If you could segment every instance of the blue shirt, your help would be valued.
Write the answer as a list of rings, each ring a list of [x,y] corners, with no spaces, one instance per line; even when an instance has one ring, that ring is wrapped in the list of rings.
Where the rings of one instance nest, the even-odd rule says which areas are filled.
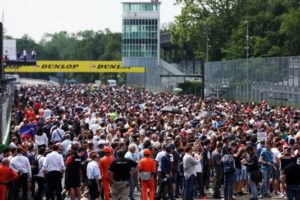
[[[272,163],[273,159],[272,157],[272,153],[271,152],[264,149],[261,154],[260,156],[262,157],[264,162]],[[263,164],[262,167],[263,170],[271,170],[272,168],[271,166]]]
[[[95,160],[93,160],[89,162],[87,166],[87,178],[91,180],[94,179],[97,175],[99,180],[100,179],[102,178],[101,175],[100,170],[98,164]]]

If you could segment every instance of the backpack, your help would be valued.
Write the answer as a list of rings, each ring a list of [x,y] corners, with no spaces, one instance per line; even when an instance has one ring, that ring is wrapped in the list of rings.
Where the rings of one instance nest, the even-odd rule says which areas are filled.
[[[39,159],[43,157],[41,156],[33,162],[32,167],[32,175],[37,175],[39,172],[41,168],[39,166]]]
[[[223,165],[224,174],[234,174],[235,172],[234,160],[230,158],[230,156],[228,155],[226,155],[224,156],[222,161]]]

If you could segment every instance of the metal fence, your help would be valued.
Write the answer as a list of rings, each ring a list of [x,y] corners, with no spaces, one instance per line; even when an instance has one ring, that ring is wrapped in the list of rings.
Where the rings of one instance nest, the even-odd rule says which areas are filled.
[[[299,107],[300,103],[300,56],[296,56],[294,57],[274,57],[262,58],[244,59],[225,61],[205,63],[205,90],[206,96],[212,95],[227,99],[238,100],[245,102],[259,102],[263,99],[266,99],[270,104],[277,105],[287,105]]]
[[[0,105],[1,103],[0,110],[0,132],[1,130],[0,137],[0,143],[4,144],[8,144],[9,140],[10,140],[9,135],[10,131],[11,113],[12,106],[14,97],[14,91],[15,87],[13,83],[11,82],[9,82],[9,83],[1,85],[0,85],[2,93],[1,91],[0,96]]]

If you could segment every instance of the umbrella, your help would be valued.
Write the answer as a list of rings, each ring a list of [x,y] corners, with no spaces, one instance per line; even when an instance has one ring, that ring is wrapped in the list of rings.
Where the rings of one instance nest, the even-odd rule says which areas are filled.
[[[161,111],[163,112],[167,112],[177,114],[182,114],[182,111],[176,107],[172,106],[165,106]]]
[[[200,113],[199,117],[201,118],[210,117],[211,114],[207,111],[204,111]]]
[[[174,88],[173,91],[175,93],[179,93],[183,91],[183,89],[179,88]]]
[[[70,83],[76,83],[78,82],[74,79],[71,79],[67,82]]]

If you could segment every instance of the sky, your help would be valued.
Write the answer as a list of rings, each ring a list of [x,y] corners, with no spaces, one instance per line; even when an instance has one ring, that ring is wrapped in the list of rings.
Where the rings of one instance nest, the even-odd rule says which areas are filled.
[[[121,23],[122,9],[121,2],[135,1],[141,1],[139,0],[0,0],[0,22],[3,19],[5,35],[9,35],[15,38],[19,38],[26,34],[27,34],[36,41],[40,41],[44,33],[52,33],[62,31],[73,33],[84,30],[92,30],[96,31],[108,28],[113,32],[121,32]],[[161,0],[161,22],[162,24],[174,21],[175,17],[180,14],[181,6],[179,5],[174,5],[175,0]]]

